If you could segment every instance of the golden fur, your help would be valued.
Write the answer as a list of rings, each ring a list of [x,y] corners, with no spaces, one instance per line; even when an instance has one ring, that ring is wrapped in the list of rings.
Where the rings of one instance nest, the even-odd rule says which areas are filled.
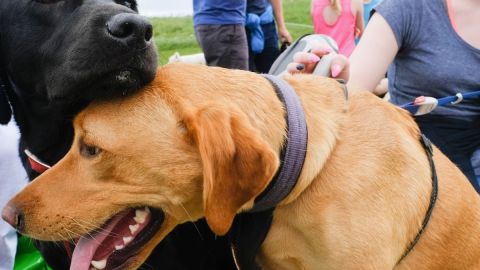
[[[181,64],[172,64],[159,69],[155,82],[133,97],[93,104],[75,118],[75,142],[66,157],[23,190],[10,203],[25,212],[25,231],[33,237],[44,240],[60,240],[88,233],[90,227],[81,225],[83,220],[98,226],[123,209],[144,205],[165,210],[166,220],[160,231],[131,263],[131,269],[138,267],[162,238],[178,224],[205,216],[210,227],[218,234],[227,233],[235,214],[251,207],[254,199],[268,184],[279,165],[279,153],[286,135],[283,108],[269,82],[261,76],[247,72]],[[309,75],[294,75],[285,78],[297,92],[304,106],[309,132],[306,160],[299,181],[290,195],[276,208],[272,225],[258,255],[258,262],[265,269],[480,269],[480,199],[466,178],[438,149],[434,148],[434,158],[439,178],[439,196],[428,227],[410,254],[398,264],[400,258],[419,230],[429,204],[432,181],[426,153],[419,140],[419,130],[409,114],[365,92],[352,92],[347,102],[340,85],[333,80]],[[97,157],[87,158],[78,153],[82,143],[104,150]]]

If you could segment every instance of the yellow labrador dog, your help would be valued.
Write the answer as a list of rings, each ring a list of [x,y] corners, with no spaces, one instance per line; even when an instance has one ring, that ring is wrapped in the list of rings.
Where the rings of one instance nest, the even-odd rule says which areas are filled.
[[[271,83],[262,76],[247,72],[183,64],[172,64],[159,69],[155,81],[139,93],[127,98],[93,104],[75,118],[75,138],[71,150],[58,164],[38,178],[12,199],[3,211],[3,217],[25,234],[37,239],[58,241],[81,237],[73,254],[72,269],[136,269],[152,250],[176,225],[205,217],[212,230],[220,236],[228,232],[236,215],[253,207],[255,199],[270,183],[280,165],[279,158],[286,136],[285,110]],[[285,77],[301,99],[308,127],[308,144],[305,161],[297,183],[287,197],[278,204],[274,211],[272,224],[257,256],[258,263],[265,269],[480,269],[480,199],[465,177],[437,148],[432,151],[438,177],[438,192],[428,225],[423,226],[428,208],[432,206],[432,173],[427,153],[420,140],[419,128],[406,112],[365,92],[353,92],[347,100],[340,84],[334,80],[308,75]]]

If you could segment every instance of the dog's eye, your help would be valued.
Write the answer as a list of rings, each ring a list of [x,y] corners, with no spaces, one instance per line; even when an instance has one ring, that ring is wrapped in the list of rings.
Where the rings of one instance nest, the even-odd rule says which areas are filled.
[[[100,148],[94,146],[88,145],[84,143],[81,143],[80,146],[80,154],[85,157],[88,158],[93,158],[99,155],[102,151]]]

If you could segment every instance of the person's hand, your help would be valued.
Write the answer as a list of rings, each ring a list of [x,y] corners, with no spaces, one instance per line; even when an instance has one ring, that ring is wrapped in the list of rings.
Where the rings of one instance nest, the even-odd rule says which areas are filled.
[[[322,57],[332,52],[332,49],[328,45],[324,44],[320,44],[312,48],[310,52],[299,52],[295,54],[293,58],[294,62],[290,63],[287,67],[287,71],[292,74],[299,73],[313,73],[316,66]],[[337,54],[331,63],[330,68],[331,77],[341,79],[348,81],[349,77],[349,61],[347,57],[341,54]]]
[[[356,39],[357,37],[357,39],[361,37],[362,32],[359,28],[355,27],[355,32],[354,35]]]
[[[282,43],[286,42],[291,43],[292,43],[293,40],[291,34],[289,32],[285,27],[282,27],[278,29],[279,38]]]

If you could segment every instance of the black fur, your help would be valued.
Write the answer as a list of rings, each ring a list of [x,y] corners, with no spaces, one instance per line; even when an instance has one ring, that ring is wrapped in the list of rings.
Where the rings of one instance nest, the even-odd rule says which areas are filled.
[[[14,85],[10,85],[8,93],[23,139],[30,150],[48,163],[55,163],[67,152],[72,139],[71,118],[91,100],[97,98],[112,98],[123,95],[140,88],[154,78],[156,67],[156,51],[152,40],[142,48],[131,48],[110,35],[106,28],[107,22],[116,14],[137,12],[111,0],[67,0],[49,4],[45,4],[30,0],[1,0],[0,5],[0,27],[2,34],[0,41],[0,52],[4,74],[10,78],[2,78],[5,83],[12,81]],[[118,73],[129,71],[132,76],[127,80],[121,81],[117,80]]]
[[[6,87],[0,80],[0,124],[4,125],[9,123],[11,119],[12,113],[10,106],[10,105],[6,96],[6,92],[5,87]]]
[[[140,39],[133,42],[127,42],[115,37],[107,28],[113,17],[119,14],[124,18],[142,19],[133,14],[137,13],[135,0],[0,0],[0,85],[6,85],[0,89],[0,124],[8,123],[11,117],[10,103],[21,133],[21,150],[27,148],[44,161],[53,165],[67,153],[73,138],[72,118],[93,99],[111,99],[129,94],[153,80],[157,66],[156,51],[152,40],[144,42]],[[212,235],[204,221],[197,224],[203,236],[203,240],[199,238],[198,232],[191,224],[183,225],[158,246],[143,269],[232,269],[233,265],[225,239],[218,240]],[[69,261],[63,248],[54,243],[38,243],[39,248],[50,265],[55,269],[68,269]],[[28,168],[28,164],[22,155],[31,179],[38,176]],[[215,255],[219,250],[221,255],[219,261]]]

